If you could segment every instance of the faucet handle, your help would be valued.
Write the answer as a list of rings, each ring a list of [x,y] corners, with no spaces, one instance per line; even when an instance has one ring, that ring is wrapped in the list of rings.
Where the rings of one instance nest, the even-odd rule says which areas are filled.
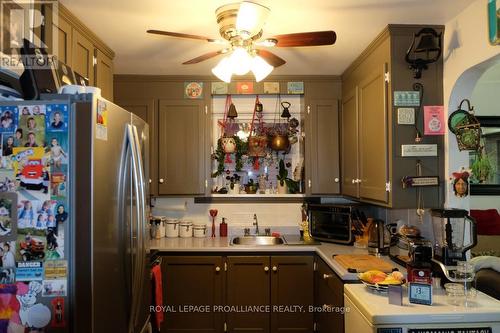
[[[265,234],[266,236],[270,236],[271,234],[271,228],[265,228]]]
[[[249,236],[250,234],[250,228],[244,228],[244,236]]]

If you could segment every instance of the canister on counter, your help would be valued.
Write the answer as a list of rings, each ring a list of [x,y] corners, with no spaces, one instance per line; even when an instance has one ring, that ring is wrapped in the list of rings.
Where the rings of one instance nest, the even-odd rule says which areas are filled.
[[[180,230],[179,224],[179,220],[171,218],[167,218],[166,221],[166,237],[169,238],[174,238],[179,237],[179,228]]]
[[[194,224],[193,227],[193,236],[196,238],[202,238],[206,237],[207,225],[205,224]]]
[[[179,223],[179,236],[182,238],[189,238],[193,236],[193,224],[192,222],[187,220],[184,220]]]

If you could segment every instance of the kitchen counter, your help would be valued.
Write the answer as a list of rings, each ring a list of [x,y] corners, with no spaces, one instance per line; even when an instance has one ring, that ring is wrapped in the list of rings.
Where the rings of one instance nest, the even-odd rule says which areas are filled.
[[[389,304],[387,294],[371,291],[362,284],[344,284],[344,291],[345,297],[349,299],[363,315],[372,325],[420,324],[424,323],[431,324],[442,324],[459,323],[463,324],[467,323],[496,322],[500,321],[500,302],[490,297],[480,292],[469,307],[449,305],[445,291],[441,288],[433,291],[433,305],[429,306],[409,303],[406,290],[404,289],[403,306]],[[349,304],[346,300],[345,304]]]
[[[236,246],[230,245],[230,237],[220,237],[210,238],[164,238],[151,240],[150,246],[151,250],[156,250],[163,253],[184,252],[205,252],[203,253],[216,252],[249,253],[256,252],[285,252],[289,253],[298,252],[313,252],[320,256],[339,277],[345,281],[354,281],[358,280],[356,273],[350,273],[333,259],[333,255],[340,254],[367,254],[367,250],[355,248],[354,246],[329,243],[322,243],[319,245],[283,245],[261,246],[244,246],[240,245]],[[396,268],[405,273],[407,269],[395,263],[387,256],[381,256],[380,258],[390,263]]]

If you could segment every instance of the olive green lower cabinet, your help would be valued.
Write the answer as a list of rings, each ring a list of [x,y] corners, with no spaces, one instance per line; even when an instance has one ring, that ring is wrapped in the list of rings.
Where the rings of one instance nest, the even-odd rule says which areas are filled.
[[[162,267],[163,303],[167,308],[161,328],[161,332],[205,333],[224,332],[223,312],[202,312],[202,306],[214,307],[222,304],[223,298],[223,289],[224,267],[223,258],[219,256],[167,256],[162,258]],[[198,309],[189,308],[189,306],[198,306]]]
[[[322,259],[318,258],[315,274],[315,304],[317,311],[315,311],[316,332],[327,333],[344,333],[344,315],[341,311],[344,305],[343,282],[327,265]]]
[[[170,332],[314,332],[314,313],[308,310],[314,305],[314,255],[244,256],[225,256],[163,256],[163,274],[164,304],[175,309],[187,305],[207,305],[217,310],[210,313],[190,312],[183,313],[167,311],[161,332]]]

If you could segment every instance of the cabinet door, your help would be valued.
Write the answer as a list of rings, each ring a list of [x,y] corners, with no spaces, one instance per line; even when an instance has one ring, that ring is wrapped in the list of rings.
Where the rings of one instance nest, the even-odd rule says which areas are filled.
[[[158,193],[158,161],[157,138],[156,127],[157,123],[156,118],[156,101],[152,99],[142,99],[138,100],[124,100],[116,101],[116,104],[133,113],[148,123],[149,127],[150,149],[149,174],[151,178],[149,179],[150,187],[150,194],[155,197]]]
[[[358,197],[359,195],[357,181],[359,172],[358,165],[358,151],[359,147],[358,142],[358,122],[357,89],[354,89],[345,95],[342,102],[341,121],[341,138],[342,184],[342,194],[354,197]]]
[[[359,85],[359,122],[360,178],[359,189],[361,198],[384,202],[388,202],[388,193],[386,190],[386,185],[388,177],[388,156],[387,99],[387,87],[384,76],[385,70],[381,67],[363,80]]]
[[[339,152],[339,127],[338,100],[334,99],[329,99],[325,100],[311,100],[308,110],[307,121],[309,134],[307,147],[309,151],[308,157],[310,160],[309,165],[311,170],[309,174],[308,185],[311,194],[340,194]]]
[[[96,51],[96,65],[95,78],[96,86],[101,89],[101,95],[108,100],[113,101],[113,64],[111,59],[104,54],[98,48]]]
[[[210,332],[223,332],[223,319],[221,311],[212,311],[214,307],[222,304],[223,266],[222,256],[175,256],[171,257],[163,257],[162,261],[163,291],[163,303],[171,310],[165,312],[165,317],[161,328],[161,332],[197,332],[201,333]],[[210,312],[180,310],[185,306],[210,306]]]
[[[85,77],[88,78],[90,85],[95,85],[94,76],[94,47],[91,41],[89,40],[78,31],[75,29],[73,29],[72,40],[72,69],[76,72]]]
[[[322,311],[315,312],[315,319],[317,326],[317,332],[326,333],[344,333],[344,316],[341,311],[344,305],[343,298],[343,282],[321,259],[317,258],[317,269],[315,273],[315,303],[317,307],[323,309]]]
[[[228,256],[227,261],[228,267],[226,279],[226,304],[229,306],[241,307],[252,306],[262,307],[270,305],[270,258],[267,256],[258,256],[252,257],[242,256]],[[269,332],[270,327],[269,323],[269,314],[264,307],[261,311],[250,312],[246,311],[241,312],[231,311],[226,314],[227,332]]]
[[[271,256],[271,304],[272,308],[271,315],[271,332],[313,332],[314,316],[309,307],[314,305],[314,291],[313,287],[314,283],[313,260],[313,256]]]
[[[60,16],[58,19],[57,25],[54,25],[54,29],[56,29],[57,33],[57,39],[58,37],[57,46],[58,49],[57,54],[59,60],[60,60],[72,68],[72,28],[69,22]]]
[[[161,100],[159,105],[158,130],[158,154],[159,158],[158,183],[158,195],[165,195],[183,194],[190,195],[203,194],[205,185],[204,174],[205,128],[204,124],[205,114],[203,110],[203,101],[185,100]]]

